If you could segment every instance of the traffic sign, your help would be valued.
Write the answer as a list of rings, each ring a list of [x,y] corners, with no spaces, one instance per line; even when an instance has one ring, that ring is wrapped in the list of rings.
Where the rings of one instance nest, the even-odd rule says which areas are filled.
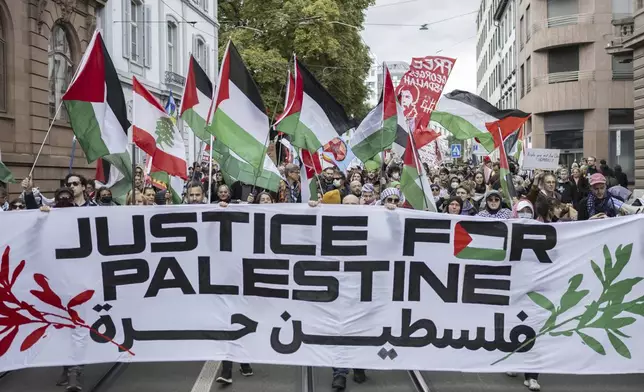
[[[454,158],[461,158],[461,144],[452,144],[450,150],[451,148],[451,157]]]

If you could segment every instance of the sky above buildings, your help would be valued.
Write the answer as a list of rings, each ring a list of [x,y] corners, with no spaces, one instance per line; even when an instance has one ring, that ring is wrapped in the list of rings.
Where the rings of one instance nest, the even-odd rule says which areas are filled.
[[[409,63],[412,57],[422,57],[428,55],[441,55],[458,59],[445,88],[444,92],[460,89],[476,93],[476,13],[467,15],[439,23],[431,23],[479,10],[480,0],[377,0],[376,5],[369,8],[362,37],[379,61],[404,61]],[[430,24],[427,31],[419,31],[419,26],[426,23]],[[383,26],[378,24],[414,25],[416,26]]]

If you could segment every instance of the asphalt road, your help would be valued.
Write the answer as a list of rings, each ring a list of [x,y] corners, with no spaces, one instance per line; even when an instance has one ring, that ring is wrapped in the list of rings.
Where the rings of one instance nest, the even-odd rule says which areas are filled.
[[[290,366],[254,365],[254,376],[244,378],[235,366],[232,386],[222,386],[214,382],[214,373],[219,365],[215,362],[177,362],[173,363],[135,363],[126,365],[97,391],[104,392],[219,392],[302,392],[302,368]],[[510,378],[503,374],[456,373],[442,372],[424,372],[423,376],[431,392],[495,392],[526,391],[522,377]],[[644,375],[596,376],[542,375],[540,379],[543,392],[641,392],[644,388]],[[0,392],[61,392],[65,389],[54,385],[60,372],[60,368],[36,368],[15,371],[0,379]],[[368,381],[363,384],[355,384],[349,374],[346,392],[416,392],[407,371],[367,371]],[[113,364],[86,365],[84,376],[84,391],[91,391]],[[331,392],[331,370],[326,368],[315,368],[313,374],[315,392]]]

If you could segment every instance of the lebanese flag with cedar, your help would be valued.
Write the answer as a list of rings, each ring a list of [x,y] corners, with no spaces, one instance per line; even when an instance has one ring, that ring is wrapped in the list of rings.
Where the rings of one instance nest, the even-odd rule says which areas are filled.
[[[185,156],[185,149],[183,137],[176,127],[174,122],[154,96],[134,77],[133,82],[133,140],[136,145],[152,157],[153,164],[158,170],[166,172],[171,176],[175,176],[187,180],[187,164]]]

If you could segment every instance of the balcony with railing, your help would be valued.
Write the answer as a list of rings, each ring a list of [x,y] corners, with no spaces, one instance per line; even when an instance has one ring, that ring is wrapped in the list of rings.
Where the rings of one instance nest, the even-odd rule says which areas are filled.
[[[552,73],[540,76],[534,78],[534,84],[535,86],[560,83],[581,81],[582,80],[594,80],[595,75],[595,71],[568,71],[566,72],[560,72]]]
[[[183,87],[183,86],[185,82],[185,77],[171,71],[166,71],[165,74],[165,84],[179,87]]]
[[[541,31],[546,29],[559,27],[572,25],[589,24],[594,24],[594,14],[573,14],[571,15],[559,16],[546,19],[536,22],[532,25],[532,30],[535,34]]]
[[[635,30],[634,22],[632,18],[628,19],[622,19],[613,21],[613,34],[610,38],[609,42],[606,47],[606,52],[611,55],[622,55],[626,53],[632,52],[632,48],[623,47],[625,42],[633,37]]]
[[[595,16],[592,14],[572,14],[569,15],[553,17],[535,22],[529,28],[532,33],[532,51],[539,51],[561,46],[579,44],[583,44],[593,42],[596,34],[595,29]]]

